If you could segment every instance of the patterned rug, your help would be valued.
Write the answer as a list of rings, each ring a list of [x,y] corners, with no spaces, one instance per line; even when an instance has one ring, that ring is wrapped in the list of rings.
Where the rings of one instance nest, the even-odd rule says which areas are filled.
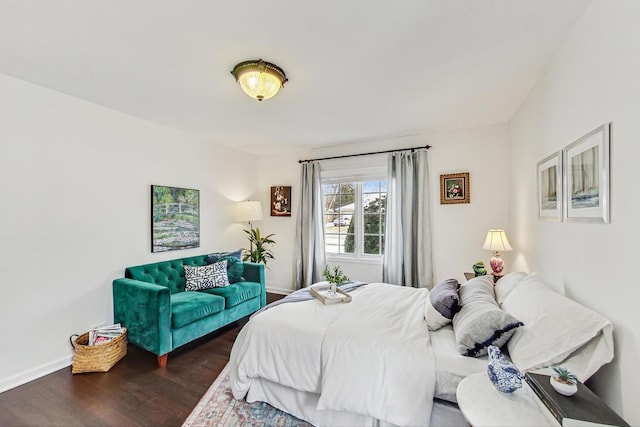
[[[229,365],[227,365],[213,383],[184,423],[182,427],[225,427],[229,426],[238,427],[270,426],[285,427],[312,427],[311,424],[305,422],[273,407],[263,402],[248,403],[244,400],[240,401],[234,399],[229,386]]]

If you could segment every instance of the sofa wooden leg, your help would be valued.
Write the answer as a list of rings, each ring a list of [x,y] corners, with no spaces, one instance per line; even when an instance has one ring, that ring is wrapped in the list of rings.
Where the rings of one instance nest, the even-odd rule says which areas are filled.
[[[159,367],[166,367],[168,357],[168,353],[160,356],[157,356],[157,362]]]

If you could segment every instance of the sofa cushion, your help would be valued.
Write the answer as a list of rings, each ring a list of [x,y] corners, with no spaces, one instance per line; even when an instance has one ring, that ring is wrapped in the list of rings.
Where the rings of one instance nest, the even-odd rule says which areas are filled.
[[[242,278],[244,271],[244,263],[240,259],[231,256],[227,256],[220,259],[219,261],[226,260],[228,265],[226,266],[228,279],[229,283],[235,283],[239,281],[244,281]]]
[[[211,288],[215,286],[214,279],[214,270],[213,265],[199,266],[191,266],[185,265],[184,268],[186,282],[185,287],[185,291],[194,291]]]
[[[185,291],[171,295],[172,328],[179,328],[193,322],[208,316],[222,311],[225,307],[225,302],[224,298],[214,295],[208,294],[201,292]]]
[[[260,283],[252,282],[238,282],[226,287],[212,288],[200,292],[213,295],[217,295],[223,297],[225,301],[225,306],[228,308],[233,307],[243,302],[259,296],[261,295],[261,287]]]
[[[227,273],[227,261],[223,259],[223,260],[217,262],[212,264],[213,270],[213,275],[214,287],[225,287],[230,285]]]
[[[242,261],[242,249],[238,249],[238,250],[231,252],[222,252],[212,253],[208,255],[207,256],[207,263],[212,264],[224,257],[232,257],[237,258],[237,259]]]

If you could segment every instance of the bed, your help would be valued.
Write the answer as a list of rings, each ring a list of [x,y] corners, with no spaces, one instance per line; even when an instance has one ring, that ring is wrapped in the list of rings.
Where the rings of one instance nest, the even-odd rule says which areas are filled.
[[[438,285],[432,290],[411,288],[382,283],[372,283],[350,291],[353,300],[349,304],[325,305],[314,299],[282,304],[255,314],[240,332],[231,352],[231,388],[235,398],[264,402],[318,426],[352,425],[367,426],[462,425],[464,420],[456,405],[455,391],[458,383],[466,376],[487,370],[486,347],[493,344],[508,349],[515,364],[522,370],[543,370],[552,364],[563,363],[584,380],[613,358],[612,326],[606,319],[555,292],[535,275],[513,273],[502,278],[495,287],[488,278],[477,278],[465,283],[452,297],[450,280],[445,287]],[[433,316],[435,294],[444,296],[451,313],[441,310]],[[548,333],[550,321],[554,332]],[[566,315],[553,315],[559,310]]]

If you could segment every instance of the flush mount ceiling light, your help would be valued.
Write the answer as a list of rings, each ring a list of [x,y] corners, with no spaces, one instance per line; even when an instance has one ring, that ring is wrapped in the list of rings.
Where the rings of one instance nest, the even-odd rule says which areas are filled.
[[[246,94],[259,101],[269,99],[276,95],[288,80],[283,69],[276,65],[259,59],[260,60],[249,60],[237,64],[231,72]]]

